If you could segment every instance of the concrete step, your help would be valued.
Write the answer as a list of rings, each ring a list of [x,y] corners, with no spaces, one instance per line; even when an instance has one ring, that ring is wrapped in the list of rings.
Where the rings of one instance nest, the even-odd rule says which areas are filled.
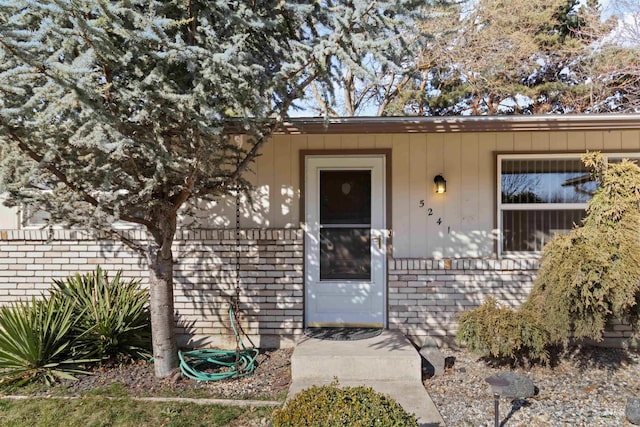
[[[307,338],[301,341],[294,350],[291,361],[292,378],[303,380],[308,379],[323,381],[330,381],[336,377],[341,381],[355,381],[365,379],[373,381],[421,381],[421,358],[413,346],[400,332],[385,330],[379,336],[364,340],[348,341],[338,341],[311,339]]]
[[[340,386],[368,386],[379,392],[389,395],[402,405],[404,409],[416,415],[421,427],[441,427],[445,425],[437,409],[422,384],[421,357],[411,343],[398,331],[384,330],[380,336],[367,339],[354,341],[336,341],[305,338],[298,343],[292,355],[291,362],[292,381],[287,398],[291,398],[299,392],[314,385],[327,385],[337,379]]]

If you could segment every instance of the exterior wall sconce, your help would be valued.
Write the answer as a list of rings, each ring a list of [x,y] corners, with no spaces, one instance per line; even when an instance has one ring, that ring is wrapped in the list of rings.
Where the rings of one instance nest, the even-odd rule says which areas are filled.
[[[438,194],[442,194],[446,192],[446,181],[442,175],[436,175],[434,179],[435,187],[435,192]]]

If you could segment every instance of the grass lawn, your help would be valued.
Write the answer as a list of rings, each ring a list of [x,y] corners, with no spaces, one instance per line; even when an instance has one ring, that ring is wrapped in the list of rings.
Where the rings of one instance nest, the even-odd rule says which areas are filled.
[[[182,426],[244,426],[251,420],[269,417],[273,407],[255,408],[234,406],[202,405],[188,403],[136,401],[128,398],[120,398],[113,400],[102,398],[98,396],[85,396],[79,399],[33,398],[22,400],[0,400],[0,425],[7,427],[107,427]]]

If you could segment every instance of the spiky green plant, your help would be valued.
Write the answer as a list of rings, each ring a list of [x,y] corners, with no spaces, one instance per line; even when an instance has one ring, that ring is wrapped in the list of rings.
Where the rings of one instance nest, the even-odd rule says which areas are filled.
[[[47,298],[39,300],[34,298],[28,301],[19,301],[0,308],[0,384],[18,386],[33,380],[43,379],[49,385],[57,378],[75,379],[73,374],[84,373],[78,365],[86,361],[83,354],[76,353],[74,349],[74,328],[76,320],[72,301],[56,298]]]
[[[101,358],[110,358],[124,356],[139,358],[150,358],[151,337],[148,305],[149,299],[147,290],[141,289],[139,280],[122,281],[120,271],[110,280],[107,273],[98,266],[95,271],[84,275],[77,274],[64,280],[54,280],[53,294],[73,302],[75,309],[74,314],[79,318],[75,328],[80,336],[79,343],[89,355]]]

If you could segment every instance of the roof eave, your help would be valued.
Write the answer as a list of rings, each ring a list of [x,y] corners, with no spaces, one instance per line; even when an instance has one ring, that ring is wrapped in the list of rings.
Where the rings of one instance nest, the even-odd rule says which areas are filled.
[[[589,115],[548,115],[526,116],[466,116],[444,117],[354,117],[338,118],[304,117],[287,119],[278,133],[293,134],[353,134],[374,133],[378,134],[399,133],[487,132],[561,131],[614,130],[640,130],[640,114],[593,114]]]

